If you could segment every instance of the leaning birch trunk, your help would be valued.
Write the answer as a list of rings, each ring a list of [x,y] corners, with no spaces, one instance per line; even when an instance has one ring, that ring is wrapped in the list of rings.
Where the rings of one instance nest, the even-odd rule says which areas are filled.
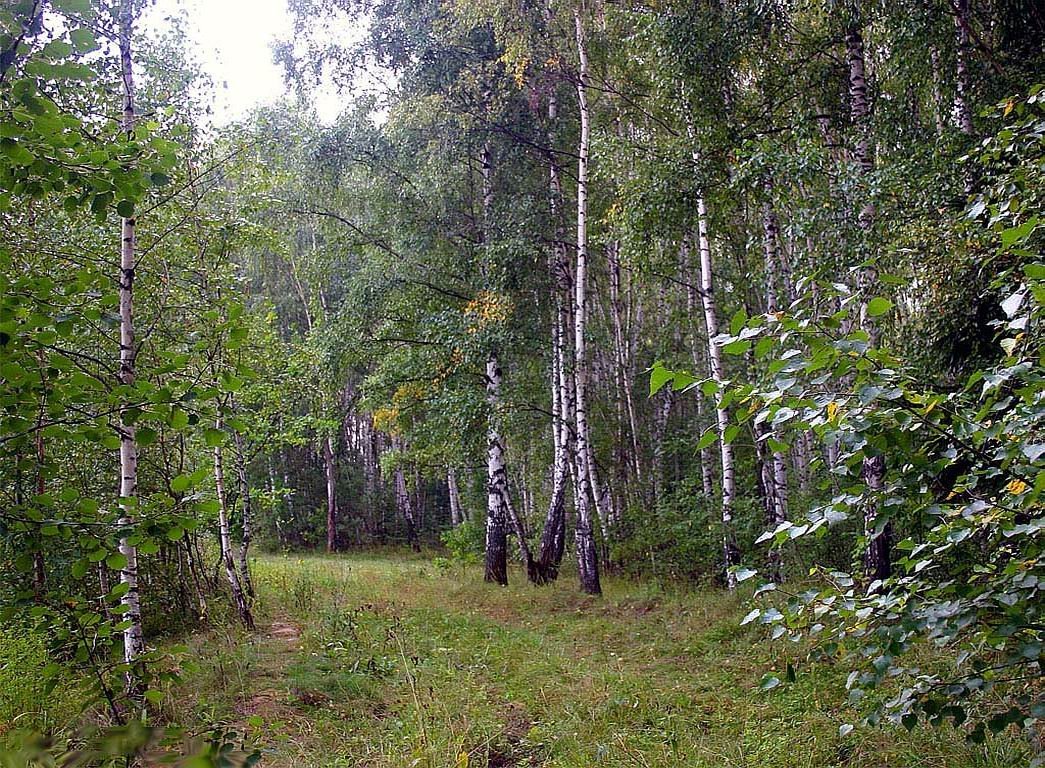
[[[254,626],[253,618],[238,574],[235,567],[231,544],[231,537],[225,491],[222,448],[218,444],[213,450],[215,489],[218,501],[219,515],[219,533],[220,557],[232,595],[234,605],[246,628],[253,630]],[[220,419],[216,428],[221,429]]]
[[[723,552],[727,587],[732,590],[736,587],[736,578],[732,568],[739,561],[733,528],[733,507],[735,495],[735,474],[732,447],[726,438],[730,418],[723,404],[725,379],[720,347],[715,343],[714,338],[718,332],[717,309],[713,296],[712,257],[708,232],[706,203],[702,194],[697,200],[698,228],[698,244],[700,264],[701,293],[708,343],[709,363],[712,379],[717,385],[715,394],[716,420],[719,434],[721,469],[721,516],[723,528]]]
[[[143,692],[138,660],[145,649],[138,578],[137,548],[129,536],[134,525],[137,502],[137,446],[136,431],[131,419],[124,418],[125,410],[120,411],[120,533],[119,550],[125,560],[119,576],[125,592],[120,599],[122,609],[124,660],[127,665],[127,688],[133,700],[140,702]],[[119,382],[124,387],[132,387],[135,381],[136,345],[133,317],[133,297],[136,260],[136,220],[133,216],[121,218],[121,243],[119,280],[120,352]],[[132,42],[134,23],[133,0],[121,0],[119,11],[119,43],[124,101],[121,126],[128,139],[132,137],[136,124]]]
[[[239,554],[239,564],[241,580],[248,597],[253,599],[255,594],[249,566],[249,550],[252,534],[252,512],[250,490],[247,473],[244,443],[242,436],[238,431],[234,431],[234,441],[236,452],[236,470],[240,488],[241,502],[242,539]]]
[[[597,497],[597,482],[592,475],[594,464],[591,460],[591,453],[586,409],[587,405],[588,364],[586,347],[587,285],[587,187],[590,132],[590,119],[587,99],[588,77],[588,59],[581,16],[578,9],[574,14],[580,66],[577,90],[580,118],[580,136],[578,156],[577,195],[577,257],[574,287],[575,293],[574,341],[575,359],[574,363],[576,444],[574,459],[578,502],[576,532],[576,553],[582,590],[589,594],[601,594],[594,530],[592,500]]]
[[[402,468],[397,466],[394,477],[396,498],[398,510],[402,515],[406,526],[408,543],[413,551],[420,552],[420,544],[418,539],[416,519],[412,500],[405,479],[405,474]]]
[[[322,454],[324,466],[326,490],[326,521],[327,533],[326,548],[328,552],[334,552],[337,547],[337,514],[336,491],[336,471],[335,456],[331,437],[328,435],[323,438],[322,447]]]
[[[865,175],[872,173],[874,165],[870,142],[869,108],[865,70],[864,45],[859,20],[849,26],[845,39],[849,76],[850,118],[856,132],[856,141],[853,154],[858,168]],[[891,570],[890,547],[891,529],[889,525],[880,526],[878,518],[878,502],[872,498],[866,505],[864,513],[864,530],[866,542],[864,557],[864,574],[877,582],[889,576]],[[862,466],[862,478],[872,496],[879,494],[884,485],[886,463],[884,456],[865,456]],[[876,269],[872,266],[863,268],[860,275],[861,287],[865,295],[861,311],[861,326],[868,334],[873,345],[877,340],[877,327],[866,311],[868,295],[877,283]],[[875,210],[873,201],[868,198],[860,208],[858,218],[861,229],[868,237],[874,222]]]

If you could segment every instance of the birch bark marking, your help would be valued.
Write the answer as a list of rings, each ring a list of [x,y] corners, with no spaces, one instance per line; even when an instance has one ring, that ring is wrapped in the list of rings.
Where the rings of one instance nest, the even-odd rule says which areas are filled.
[[[698,245],[700,265],[701,292],[708,342],[709,364],[712,378],[719,386],[715,394],[716,416],[720,447],[722,495],[721,502],[721,516],[723,527],[723,553],[726,570],[726,583],[731,590],[736,588],[736,577],[730,569],[737,564],[738,554],[733,531],[733,507],[735,496],[735,473],[732,446],[725,440],[729,422],[728,413],[722,404],[725,379],[720,347],[713,340],[718,332],[717,309],[713,294],[712,257],[707,222],[707,210],[705,198],[701,194],[697,200],[698,230]]]
[[[254,630],[254,621],[238,574],[235,567],[232,551],[230,530],[226,500],[222,448],[218,444],[213,450],[215,489],[219,506],[219,533],[220,557],[232,595],[234,605],[244,624],[250,630]],[[216,428],[221,430],[220,418],[216,424]]]
[[[588,594],[601,594],[593,522],[592,499],[595,495],[595,482],[591,474],[593,463],[589,461],[590,447],[586,408],[587,386],[586,316],[587,250],[587,187],[590,132],[590,118],[587,99],[588,77],[588,60],[583,26],[579,9],[574,14],[580,67],[577,88],[580,117],[580,135],[578,157],[577,196],[577,254],[575,284],[574,344],[575,348],[575,417],[576,429],[575,478],[578,489],[578,503],[576,533],[576,547],[581,589]]]
[[[120,599],[126,627],[123,631],[124,659],[129,666],[127,677],[128,689],[137,700],[142,693],[140,674],[136,667],[138,659],[145,649],[138,578],[137,548],[131,541],[128,535],[135,522],[137,502],[137,444],[135,427],[125,420],[126,409],[120,409],[120,510],[119,525],[121,532],[119,550],[125,560],[119,579],[127,591]],[[120,351],[119,382],[126,387],[132,387],[135,381],[136,346],[133,316],[133,299],[136,251],[136,219],[132,217],[121,217],[121,239],[119,279]],[[119,8],[119,43],[123,97],[121,128],[129,139],[133,134],[136,121],[132,42],[134,27],[133,0],[121,0]]]

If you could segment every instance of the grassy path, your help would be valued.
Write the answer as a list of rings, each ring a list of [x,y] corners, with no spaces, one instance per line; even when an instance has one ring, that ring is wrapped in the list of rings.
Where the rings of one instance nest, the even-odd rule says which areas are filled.
[[[426,768],[490,766],[624,767],[683,766],[731,767],[1024,766],[1028,757],[1017,741],[997,740],[985,747],[967,747],[953,730],[888,731],[860,730],[840,738],[837,725],[853,715],[841,706],[845,669],[798,668],[798,682],[765,694],[756,690],[758,680],[768,668],[800,661],[793,648],[755,644],[755,632],[737,626],[743,608],[718,592],[669,594],[652,587],[607,580],[607,596],[598,601],[579,595],[571,579],[548,589],[529,588],[518,575],[509,589],[488,588],[473,569],[439,570],[423,560],[352,556],[347,557],[263,558],[257,564],[259,631],[252,637],[211,632],[194,639],[197,664],[167,703],[179,720],[215,718],[243,727],[264,750],[263,766],[420,766]]]

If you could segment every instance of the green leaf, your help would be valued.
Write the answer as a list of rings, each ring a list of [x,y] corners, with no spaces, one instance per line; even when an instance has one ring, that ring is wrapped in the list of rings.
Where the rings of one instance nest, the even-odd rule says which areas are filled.
[[[654,364],[651,370],[650,383],[650,396],[655,396],[663,386],[674,379],[674,373],[665,368],[659,362]]]
[[[124,218],[131,218],[134,216],[135,206],[133,201],[124,199],[117,204],[117,211],[120,216]]]
[[[216,447],[221,445],[225,441],[226,435],[224,431],[216,428],[206,428],[204,435],[205,442],[208,447]]]
[[[114,552],[106,557],[105,561],[107,566],[111,569],[117,571],[121,570],[127,566],[128,560],[126,556],[120,552]]]
[[[878,317],[883,315],[890,311],[893,306],[892,302],[882,297],[877,297],[872,299],[868,302],[866,310],[869,317]]]
[[[171,484],[171,490],[176,493],[183,493],[191,487],[193,483],[193,479],[191,475],[187,474],[182,474],[172,479]]]

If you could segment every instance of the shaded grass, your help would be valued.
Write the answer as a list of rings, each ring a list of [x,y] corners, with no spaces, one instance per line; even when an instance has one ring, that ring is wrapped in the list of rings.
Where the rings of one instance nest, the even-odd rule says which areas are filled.
[[[817,766],[977,766],[982,768],[1025,765],[1029,757],[1020,741],[1001,737],[981,747],[966,745],[961,734],[946,727],[936,730],[859,729],[845,738],[838,736],[838,725],[854,716],[843,707],[845,669],[799,667],[798,681],[765,694],[756,689],[763,672],[799,661],[795,648],[761,643],[754,630],[738,626],[743,609],[736,599],[717,591],[691,592],[607,579],[602,600],[582,596],[571,578],[547,588],[531,588],[517,572],[507,589],[483,584],[477,568],[440,569],[417,557],[363,555],[338,557],[264,557],[256,563],[260,633],[252,637],[215,631],[192,638],[197,665],[168,697],[169,715],[182,721],[217,719],[247,728],[265,749],[264,765],[279,766],[694,766]],[[295,627],[291,639],[266,630],[274,624]]]

